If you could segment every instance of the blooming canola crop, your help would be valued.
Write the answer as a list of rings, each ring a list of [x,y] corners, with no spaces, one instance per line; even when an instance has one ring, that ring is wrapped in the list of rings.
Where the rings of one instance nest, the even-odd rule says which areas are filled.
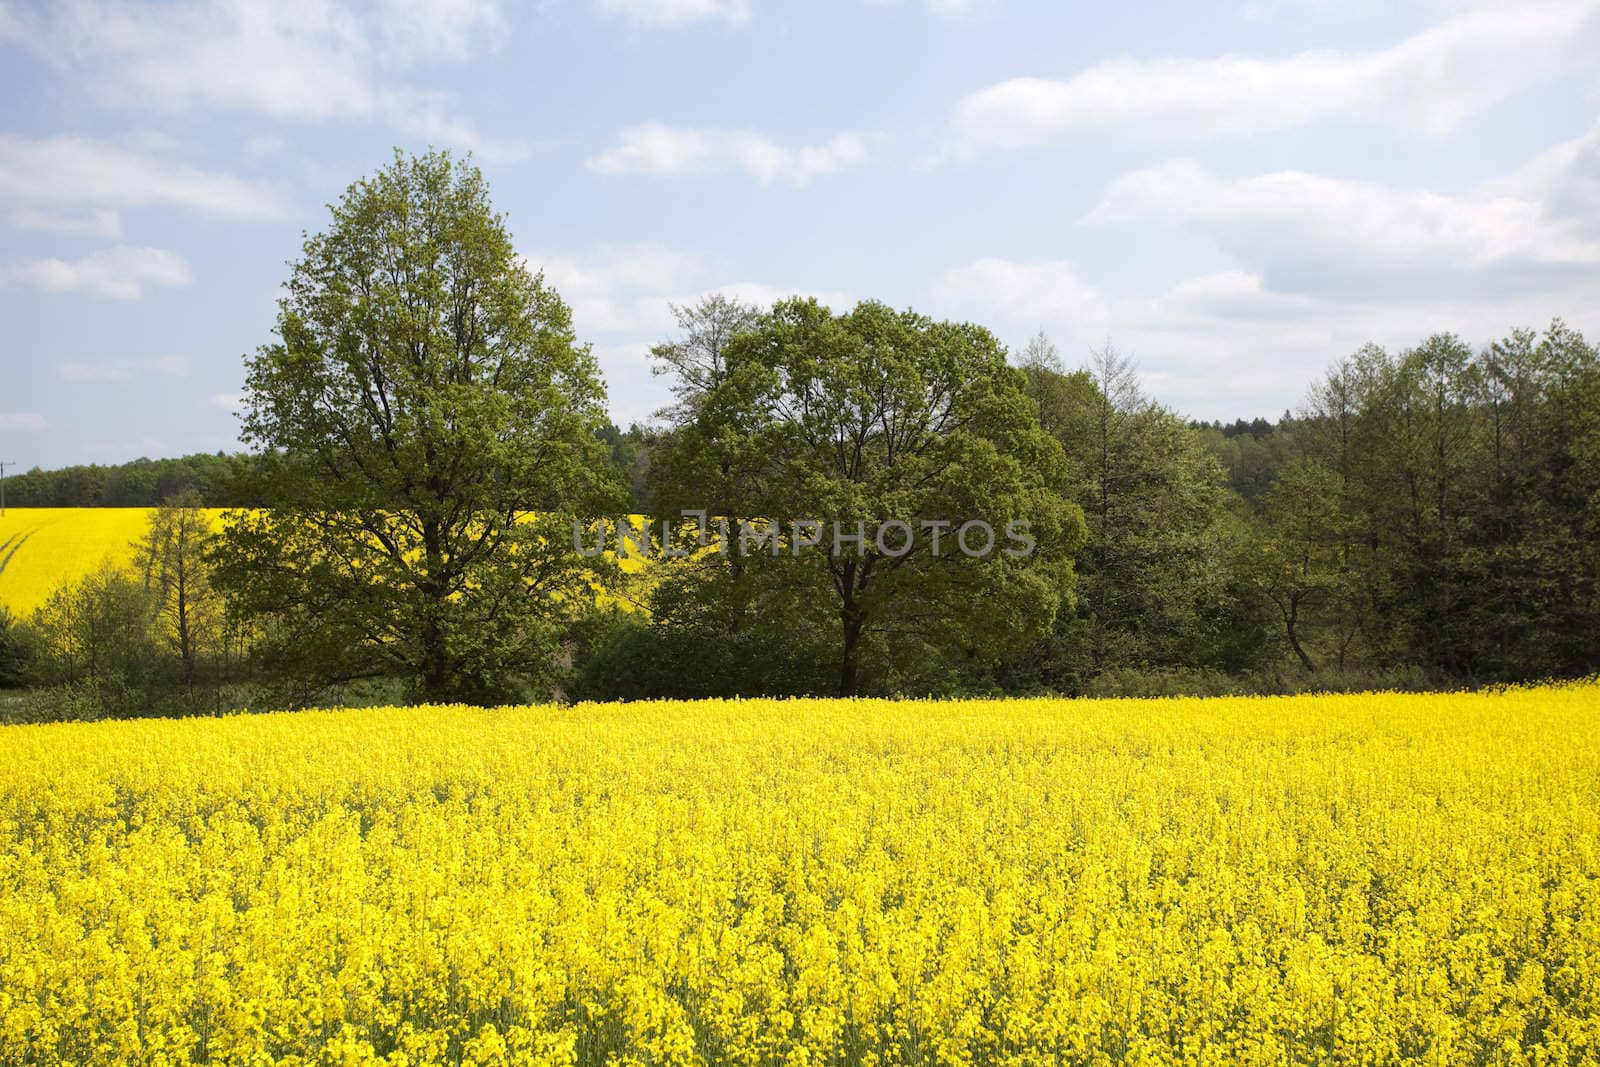
[[[79,580],[104,564],[127,568],[133,560],[136,542],[147,532],[154,508],[8,508],[0,523],[0,606],[22,617],[31,614],[61,585]],[[223,511],[209,508],[206,515],[214,528],[220,524]]]
[[[9,508],[0,519],[0,607],[22,617],[33,614],[58,588],[78,581],[103,566],[126,570],[132,566],[138,544],[147,534],[156,508]],[[229,511],[225,509],[203,509],[212,531],[221,531]],[[644,560],[625,556],[618,563],[625,574],[638,574],[646,571]],[[597,599],[604,604],[612,598],[597,590]],[[615,558],[615,552],[606,552],[606,558]]]
[[[1495,693],[1141,701],[750,701],[495,709],[391,709],[0,728],[0,1063],[553,1064],[1596,1063],[1600,1041],[1600,686]]]

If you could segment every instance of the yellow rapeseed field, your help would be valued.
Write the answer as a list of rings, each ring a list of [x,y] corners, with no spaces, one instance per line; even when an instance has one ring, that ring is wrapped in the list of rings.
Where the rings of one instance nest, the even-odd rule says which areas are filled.
[[[147,532],[152,508],[8,508],[0,523],[0,604],[21,616],[33,613],[60,585],[78,580],[108,562],[116,566],[127,566],[132,559],[134,543]],[[213,526],[220,523],[221,510],[209,511]]]
[[[421,708],[0,728],[0,1063],[573,1064],[1560,1064],[1600,1062],[1600,686],[1480,694],[1131,701],[749,701],[503,709]]]
[[[154,508],[9,508],[0,519],[0,605],[20,616],[31,615],[57,588],[80,579],[107,563],[117,567],[127,567],[133,558],[135,543],[147,533]],[[636,557],[624,557],[619,564],[625,574],[638,574],[647,570],[646,562]],[[226,509],[205,509],[213,530],[221,528]],[[599,593],[600,603],[612,602],[615,597]],[[637,525],[649,521],[642,516],[630,516]],[[605,558],[615,558],[615,551],[606,551]]]

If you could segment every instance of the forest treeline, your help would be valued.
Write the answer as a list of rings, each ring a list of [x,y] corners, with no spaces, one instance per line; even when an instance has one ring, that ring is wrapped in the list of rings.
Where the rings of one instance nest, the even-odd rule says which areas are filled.
[[[1417,687],[1580,676],[1600,668],[1600,366],[1593,346],[1559,321],[1540,334],[1524,330],[1476,350],[1445,334],[1396,353],[1369,346],[1335,363],[1291,414],[1224,425],[1186,420],[1141,391],[1135,367],[1108,349],[1070,371],[1042,333],[1015,359],[1043,426],[1065,451],[1068,498],[1084,511],[1085,539],[1075,556],[1074,595],[1044,636],[967,667],[959,654],[940,663],[899,662],[883,649],[875,691],[1107,694],[1266,691],[1391,685]],[[278,699],[314,700],[319,685],[281,687],[286,675],[251,660],[247,630],[229,622],[199,548],[205,532],[184,518],[203,506],[272,506],[251,476],[259,460],[243,454],[28,474],[28,486],[146,486],[136,504],[163,502],[134,574],[104,570],[57,594],[29,627],[0,621],[0,684],[50,686],[59,709],[130,714],[147,705],[209,711],[238,703],[251,681],[276,674]],[[757,574],[675,567],[652,563],[660,584],[621,593],[639,604],[601,608],[570,620],[561,641],[567,666],[544,679],[546,689],[585,698],[827,692],[835,686],[835,656],[826,627],[762,605],[770,595]],[[665,514],[705,485],[696,475],[671,474],[694,430],[681,406],[649,426],[603,427],[598,435],[633,512]],[[683,331],[657,349],[660,366],[677,375],[667,357],[705,359],[729,316],[758,318],[761,309],[714,301],[682,311]],[[110,502],[121,489],[90,497],[44,497],[46,507],[84,499]]]
[[[1600,667],[1600,368],[1594,346],[1559,320],[1541,334],[1524,329],[1475,350],[1454,335],[1438,334],[1396,353],[1370,345],[1335,363],[1291,414],[1228,424],[1188,421],[1144,393],[1134,365],[1108,348],[1071,371],[1042,332],[1017,358],[1043,425],[1066,454],[1066,496],[1084,511],[1087,537],[1075,558],[1075,592],[1046,637],[950,684],[966,691],[1103,693],[1275,691],[1379,685],[1441,686],[1588,674]],[[604,647],[581,691],[595,695],[708,694],[688,643],[668,625],[620,615],[615,625],[632,639]],[[643,431],[632,462],[647,469],[654,453],[673,454],[682,426]],[[743,684],[771,677],[793,642],[774,631]],[[676,599],[656,591],[656,618],[672,620]],[[690,338],[708,333],[702,311],[685,315]],[[736,636],[724,623],[714,645]]]
[[[310,237],[280,312],[278,340],[248,359],[244,436],[253,452],[27,474],[7,483],[9,502],[37,506],[160,503],[133,572],[105,569],[62,589],[29,621],[0,617],[0,684],[31,686],[36,717],[200,711],[374,699],[477,702],[796,694],[1163,694],[1441,687],[1588,675],[1600,670],[1600,353],[1562,321],[1479,346],[1439,333],[1397,352],[1369,346],[1338,359],[1279,420],[1192,422],[1143,391],[1136,366],[1109,345],[1071,368],[1043,332],[1012,354],[979,325],[942,322],[868,301],[842,313],[800,298],[761,308],[716,295],[676,310],[678,328],[651,350],[674,400],[647,424],[621,430],[606,419],[604,385],[559,296],[522,265],[474,170],[432,153],[353,186],[327,235]],[[572,533],[637,512],[675,521],[688,510],[731,522],[721,542],[661,529],[642,572],[576,551]],[[977,557],[881,541],[882,528],[957,530],[977,519],[1003,531],[1027,523],[1033,551]],[[773,520],[802,517],[881,530],[833,553]],[[373,263],[402,262],[400,290],[369,293]],[[718,552],[753,520],[771,551]],[[245,507],[215,536],[198,520],[200,506]]]
[[[5,494],[8,507],[42,508],[125,507],[152,508],[178,498],[191,498],[204,508],[272,507],[272,501],[256,476],[262,465],[262,456],[245,452],[217,452],[156,459],[142,457],[122,464],[83,464],[54,469],[33,468],[5,477]],[[632,478],[646,431],[636,424],[626,432],[609,423],[596,433],[606,444],[618,472]],[[645,497],[642,483],[633,490],[635,502],[642,507]]]

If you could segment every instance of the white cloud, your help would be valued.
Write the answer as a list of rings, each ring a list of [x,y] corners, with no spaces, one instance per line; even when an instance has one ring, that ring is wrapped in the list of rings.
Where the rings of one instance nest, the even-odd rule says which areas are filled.
[[[1506,284],[1550,281],[1564,274],[1600,272],[1600,223],[1592,210],[1600,202],[1595,132],[1538,159],[1516,176],[1455,196],[1291,170],[1234,179],[1220,176],[1194,162],[1178,159],[1116,178],[1087,222],[1152,222],[1189,227],[1207,235],[1249,270],[1261,272],[1275,290],[1317,293],[1335,288],[1408,298],[1429,287],[1458,292],[1465,278],[1494,279]]]
[[[184,260],[171,251],[146,247],[115,246],[93,252],[73,261],[52,258],[19,263],[0,272],[0,281],[31,286],[51,292],[82,292],[95,296],[116,299],[133,299],[141,296],[147,286],[179,286],[189,284],[192,276]]]
[[[1193,289],[1208,287],[1202,279],[1182,283],[1153,301],[1129,301],[1118,312],[1116,337],[1142,354],[1146,366],[1161,372],[1159,397],[1204,417],[1271,415],[1295,404],[1325,367],[1370,341],[1396,351],[1413,346],[1434,332],[1453,331],[1473,345],[1485,344],[1519,327],[1542,328],[1558,315],[1592,335],[1600,322],[1593,317],[1593,289],[1570,285],[1522,293],[1489,290],[1480,294],[1464,291],[1446,297],[1401,301],[1287,296],[1267,289],[1257,276],[1254,292],[1239,290],[1227,299],[1195,300]]]
[[[594,8],[600,14],[624,19],[636,26],[669,28],[702,21],[720,21],[737,25],[748,21],[751,11],[749,0],[594,0]]]
[[[139,359],[123,358],[90,361],[82,360],[66,360],[58,365],[58,372],[64,380],[76,383],[119,383],[159,376],[180,376],[187,372],[187,363],[179,357],[156,357]]]
[[[416,89],[396,75],[423,62],[460,62],[479,48],[492,48],[505,25],[496,0],[385,0],[363,11],[327,0],[186,0],[154,7],[132,7],[108,0],[65,0],[39,15],[11,8],[0,22],[0,39],[23,46],[69,76],[103,105],[185,115],[197,111],[254,113],[281,120],[311,121],[346,120],[380,121],[423,138],[449,136],[453,144],[495,157],[522,154],[522,146],[481,136],[467,123],[451,115],[443,97]]]
[[[1072,263],[1062,260],[1033,263],[1021,263],[989,256],[946,272],[935,286],[935,297],[943,306],[985,314],[997,314],[1011,322],[1072,322],[1089,336],[1103,332],[1109,320],[1109,306],[1105,293],[1083,281]]]
[[[538,252],[524,257],[530,269],[543,271],[547,281],[574,310],[575,324],[581,333],[649,333],[654,341],[672,327],[668,294],[688,292],[706,276],[707,270],[698,259],[655,244],[645,243],[627,246],[601,248],[584,258]]]
[[[393,61],[403,65],[415,62],[466,61],[480,47],[494,48],[507,30],[506,20],[497,0],[382,0],[378,10],[379,43],[383,53]]]
[[[1511,175],[1484,183],[1478,191],[1481,195],[1539,199],[1548,216],[1569,220],[1593,238],[1600,239],[1600,121],[1577,138],[1555,145],[1536,156]]]
[[[98,139],[71,136],[29,137],[0,133],[0,199],[14,206],[3,217],[12,226],[114,237],[121,234],[120,209],[174,205],[210,215],[240,218],[281,216],[288,212],[284,202],[271,187],[223,174],[202,170],[165,154]]]
[[[716,292],[763,308],[792,295],[810,295],[839,312],[854,304],[845,293],[789,288],[756,281],[713,282],[714,270],[698,258],[654,243],[603,248],[582,256],[532,252],[524,258],[530,269],[543,269],[546,279],[573,309],[574,325],[581,338],[595,340],[594,351],[607,381],[612,417],[621,425],[645,420],[671,400],[666,381],[652,374],[649,348],[678,333],[671,306],[693,305],[702,297]]]
[[[230,392],[220,392],[211,394],[208,398],[208,403],[210,407],[230,414],[238,412],[243,408],[245,399],[243,394]]]
[[[4,225],[15,228],[69,235],[116,239],[122,236],[121,218],[117,211],[106,208],[97,208],[79,211],[53,211],[30,207],[16,207],[0,216]]]
[[[584,257],[533,252],[523,258],[530,270],[543,270],[546,280],[572,308],[579,334],[647,336],[652,344],[676,330],[671,305],[688,305],[716,292],[763,308],[794,295],[812,296],[836,310],[846,310],[854,302],[843,292],[791,289],[752,280],[709,284],[713,273],[701,259],[656,244],[646,243],[627,246],[603,247]]]
[[[44,416],[34,413],[0,412],[0,431],[29,432],[36,432],[45,430],[48,424]]]
[[[1549,0],[1495,5],[1461,13],[1390,48],[1371,52],[1307,51],[1284,58],[1245,57],[1120,59],[1099,63],[1064,81],[1020,76],[965,96],[954,113],[955,132],[964,149],[1034,145],[1077,131],[1100,131],[1135,137],[1190,139],[1287,129],[1323,119],[1353,119],[1437,134],[1449,131],[1488,106],[1527,87],[1574,69],[1592,66],[1600,44],[1600,8],[1590,0]]]
[[[1082,272],[1068,262],[1019,262],[991,257],[944,274],[935,285],[927,303],[935,315],[976,318],[1018,350],[1035,331],[1044,327],[1070,368],[1108,340],[1138,360],[1147,391],[1156,399],[1187,414],[1207,418],[1274,415],[1297,402],[1310,382],[1330,363],[1371,341],[1396,349],[1415,344],[1435,331],[1455,331],[1472,343],[1484,343],[1521,326],[1541,327],[1558,314],[1592,335],[1600,324],[1594,317],[1594,288],[1578,282],[1534,292],[1457,293],[1443,299],[1359,299],[1336,293],[1314,296],[1273,291],[1259,272],[1226,270],[1190,278],[1154,295],[1112,295],[1082,281]]]
[[[481,160],[493,163],[515,162],[527,158],[539,147],[522,139],[496,137],[484,134],[469,120],[456,113],[449,95],[437,92],[392,88],[383,91],[377,112],[378,117],[411,136],[440,147],[470,150]]]
[[[824,143],[793,148],[780,145],[754,132],[675,127],[654,122],[622,129],[615,146],[588,160],[588,166],[597,173],[676,175],[742,171],[764,184],[782,183],[800,187],[819,177],[832,175],[866,160],[868,153],[866,140],[859,134],[844,132]]]
[[[1162,313],[1177,318],[1198,316],[1222,319],[1252,318],[1275,319],[1303,316],[1314,308],[1314,300],[1304,295],[1269,292],[1260,273],[1235,270],[1227,270],[1186,279],[1171,288],[1156,304]]]
[[[1479,199],[1399,189],[1383,184],[1330,177],[1298,171],[1285,171],[1241,178],[1223,178],[1188,160],[1179,160],[1124,175],[1112,183],[1099,206],[1089,216],[1091,221],[1150,220],[1215,228],[1236,244],[1266,246],[1261,251],[1313,241],[1319,250],[1338,248],[1387,262],[1450,261],[1481,265],[1519,256],[1558,261],[1592,261],[1600,250],[1580,242],[1546,239],[1539,201],[1513,197]]]

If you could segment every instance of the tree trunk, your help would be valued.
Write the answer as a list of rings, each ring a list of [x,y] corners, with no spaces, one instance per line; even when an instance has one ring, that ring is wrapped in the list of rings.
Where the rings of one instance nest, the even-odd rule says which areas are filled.
[[[1291,594],[1289,598],[1289,609],[1284,613],[1286,628],[1286,635],[1293,650],[1308,673],[1316,671],[1315,665],[1299,641],[1297,631],[1298,608],[1300,597],[1296,594]]]
[[[176,606],[179,644],[185,689],[190,712],[195,711],[195,656],[190,626],[187,581],[184,565],[180,558],[178,566],[177,605]]]
[[[449,703],[456,693],[456,680],[446,645],[445,629],[441,622],[448,597],[448,583],[444,572],[443,549],[443,535],[440,522],[429,516],[421,522],[425,571],[416,585],[425,602],[419,641],[419,685],[421,698],[427,703]]]
[[[841,617],[843,636],[843,651],[838,696],[843,697],[852,697],[856,695],[858,684],[858,675],[857,652],[864,621],[858,607],[852,603],[847,603],[841,610]]]
[[[420,632],[419,697],[424,703],[449,703],[454,691],[454,681],[443,633],[436,617],[430,612]]]

